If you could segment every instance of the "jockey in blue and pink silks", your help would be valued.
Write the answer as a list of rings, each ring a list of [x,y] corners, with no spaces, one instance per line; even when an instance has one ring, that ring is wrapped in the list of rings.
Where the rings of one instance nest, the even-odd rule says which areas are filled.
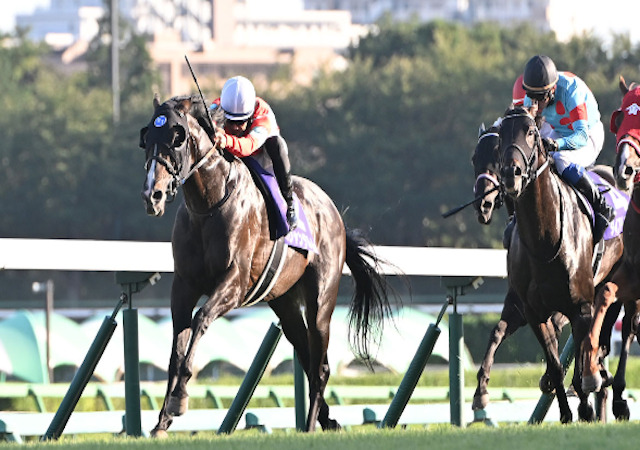
[[[222,89],[220,98],[216,99],[211,106],[212,110],[221,107],[224,112],[225,120],[224,128],[217,130],[215,140],[218,146],[227,150],[234,155],[240,157],[253,156],[263,168],[274,175],[287,205],[286,219],[290,231],[297,227],[298,218],[293,199],[293,189],[290,171],[290,164],[286,141],[282,138],[273,110],[266,101],[256,95],[254,86],[246,77],[236,76],[227,80]]]
[[[604,128],[596,99],[584,81],[570,72],[558,72],[554,63],[547,55],[536,55],[529,60],[525,67],[522,86],[526,93],[523,105],[542,117],[549,126],[540,129],[545,146],[550,153],[558,173],[586,197],[593,207],[595,215],[594,244],[600,240],[614,215],[614,211],[605,201],[598,188],[585,172],[585,168],[593,165],[602,149],[604,141]]]

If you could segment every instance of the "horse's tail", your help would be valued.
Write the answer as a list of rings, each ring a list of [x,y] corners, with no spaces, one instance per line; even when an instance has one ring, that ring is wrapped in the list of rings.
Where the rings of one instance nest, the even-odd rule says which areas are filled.
[[[360,231],[347,229],[346,238],[346,263],[350,270],[355,286],[355,290],[349,312],[349,336],[355,353],[365,364],[371,368],[371,357],[369,351],[369,343],[372,338],[379,345],[385,319],[392,317],[392,311],[389,299],[389,295],[392,291],[385,278],[380,272],[380,263],[389,264],[376,256],[370,244]],[[393,295],[398,303],[399,298]]]

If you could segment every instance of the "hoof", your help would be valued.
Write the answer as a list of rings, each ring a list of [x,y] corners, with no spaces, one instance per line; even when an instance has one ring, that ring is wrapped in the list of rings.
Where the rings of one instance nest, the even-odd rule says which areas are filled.
[[[571,411],[570,411],[565,415],[566,414],[561,414],[560,420],[562,424],[567,424],[572,422],[572,420],[573,420]]]
[[[626,400],[622,399],[623,400],[613,400],[613,413],[616,419],[622,421],[628,421],[630,418],[630,412]]]
[[[150,434],[152,438],[165,439],[169,437],[169,436],[166,430],[160,429],[153,429]]]
[[[330,418],[326,427],[326,430],[331,431],[340,431],[342,428],[340,424],[335,420]]]
[[[579,403],[578,412],[580,420],[590,422],[595,422],[595,412],[592,406],[589,402]]]
[[[549,394],[554,392],[555,388],[555,387],[552,382],[550,377],[546,372],[541,378],[539,382],[539,387],[542,392],[545,393]]]
[[[489,403],[489,394],[487,393],[473,398],[472,406],[472,410],[474,411],[479,410],[484,410]]]
[[[174,416],[180,416],[186,413],[188,409],[188,401],[189,397],[187,396],[182,398],[178,398],[170,395],[167,405],[167,414]]]
[[[588,376],[583,376],[582,381],[582,390],[586,393],[599,392],[602,386],[603,382],[602,376],[598,371],[594,375]]]

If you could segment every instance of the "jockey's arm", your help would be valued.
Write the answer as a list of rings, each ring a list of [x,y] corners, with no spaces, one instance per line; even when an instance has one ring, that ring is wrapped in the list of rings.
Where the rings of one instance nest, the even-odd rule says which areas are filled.
[[[225,133],[222,137],[220,145],[234,155],[240,157],[250,156],[262,147],[269,135],[268,130],[262,126],[254,126],[246,136],[240,137],[235,136]]]

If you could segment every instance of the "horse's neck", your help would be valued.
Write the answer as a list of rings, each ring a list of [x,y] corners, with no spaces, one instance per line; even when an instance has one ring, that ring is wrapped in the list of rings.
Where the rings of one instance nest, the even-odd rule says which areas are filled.
[[[562,191],[557,176],[548,169],[540,174],[525,190],[516,201],[516,215],[520,234],[530,248],[536,248],[540,245],[549,245],[555,248],[561,237],[563,206]],[[547,251],[541,247],[542,252]]]
[[[222,203],[229,195],[229,190],[236,179],[232,179],[232,162],[227,161],[215,148],[206,145],[201,148],[197,148],[197,140],[193,140],[190,150],[190,172],[184,183],[183,190],[186,204],[192,212],[205,212]]]

